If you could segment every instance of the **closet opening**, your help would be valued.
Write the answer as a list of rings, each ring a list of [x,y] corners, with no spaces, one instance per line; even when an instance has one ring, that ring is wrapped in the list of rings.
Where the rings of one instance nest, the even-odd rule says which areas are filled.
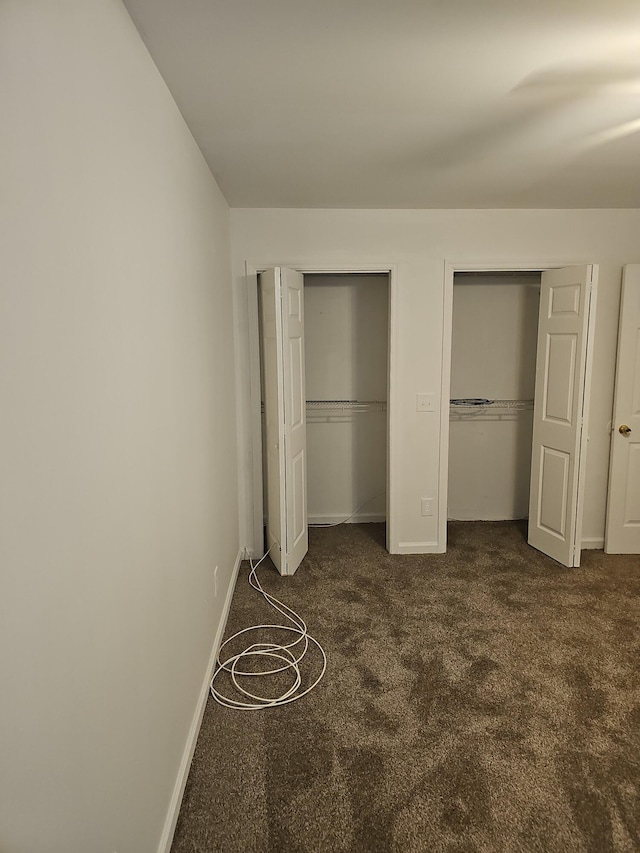
[[[514,272],[454,272],[453,296],[450,400],[449,419],[448,521],[528,519],[529,510],[537,339],[541,272],[518,271]]]
[[[280,574],[293,574],[306,552],[307,526],[330,526],[346,523],[386,523],[385,542],[389,548],[388,499],[389,454],[388,405],[390,378],[390,320],[391,274],[387,272],[297,271],[277,266],[258,273],[256,310],[260,379],[261,425],[261,463],[254,471],[254,483],[261,478],[258,494],[254,487],[254,517],[261,527],[256,533],[256,551],[263,550],[262,534],[266,530],[265,545],[276,555]]]
[[[388,433],[387,426],[389,327],[389,274],[327,274],[309,273],[304,275],[305,349],[307,438],[307,488],[309,525],[322,524],[386,522]]]

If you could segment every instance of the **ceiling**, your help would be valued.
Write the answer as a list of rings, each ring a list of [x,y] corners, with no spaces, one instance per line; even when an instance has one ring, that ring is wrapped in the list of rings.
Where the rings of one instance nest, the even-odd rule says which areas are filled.
[[[640,3],[634,0],[244,0],[124,0],[131,15],[231,207],[412,208],[537,208],[640,207]]]

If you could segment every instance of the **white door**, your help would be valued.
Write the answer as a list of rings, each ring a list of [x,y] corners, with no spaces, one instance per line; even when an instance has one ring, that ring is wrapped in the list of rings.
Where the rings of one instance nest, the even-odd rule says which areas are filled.
[[[579,566],[580,550],[590,376],[591,372],[597,267],[588,265],[548,271],[542,274],[537,350],[528,543],[566,566]]]
[[[615,390],[605,546],[606,553],[640,553],[640,264],[627,265],[624,270],[621,301]]]
[[[267,522],[267,542],[272,560],[282,575],[293,575],[308,550],[306,459],[306,438],[304,348],[303,276],[296,271],[277,267],[263,272],[260,279],[261,301],[263,377],[265,420]]]

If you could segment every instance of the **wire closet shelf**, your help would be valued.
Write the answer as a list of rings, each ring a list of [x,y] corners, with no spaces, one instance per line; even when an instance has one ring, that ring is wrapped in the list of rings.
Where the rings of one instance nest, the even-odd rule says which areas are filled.
[[[459,398],[450,400],[450,420],[462,420],[482,418],[486,419],[499,420],[517,417],[520,412],[533,412],[534,404],[534,399],[499,399],[477,398]]]
[[[382,413],[387,412],[387,402],[378,400],[373,401],[347,400],[307,400],[305,405],[307,422],[320,421],[332,421],[349,420],[353,415],[363,414]],[[261,408],[264,416],[264,402]]]

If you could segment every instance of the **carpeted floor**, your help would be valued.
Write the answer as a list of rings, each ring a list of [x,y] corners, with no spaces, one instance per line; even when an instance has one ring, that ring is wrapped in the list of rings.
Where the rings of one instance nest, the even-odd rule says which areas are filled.
[[[172,853],[222,853],[348,851],[414,851],[458,853],[476,851],[563,853],[640,851],[640,557],[605,556],[600,550],[583,552],[581,569],[565,569],[527,546],[524,523],[451,523],[447,555],[391,556],[383,549],[383,525],[348,525],[312,532],[309,553],[294,578],[281,579],[270,566],[259,569],[264,587],[299,611],[328,653],[328,671],[318,688],[299,702],[278,709],[255,712],[228,711],[209,699],[179,818]],[[247,583],[245,567],[238,578],[227,634],[257,622],[273,622],[273,613]]]

